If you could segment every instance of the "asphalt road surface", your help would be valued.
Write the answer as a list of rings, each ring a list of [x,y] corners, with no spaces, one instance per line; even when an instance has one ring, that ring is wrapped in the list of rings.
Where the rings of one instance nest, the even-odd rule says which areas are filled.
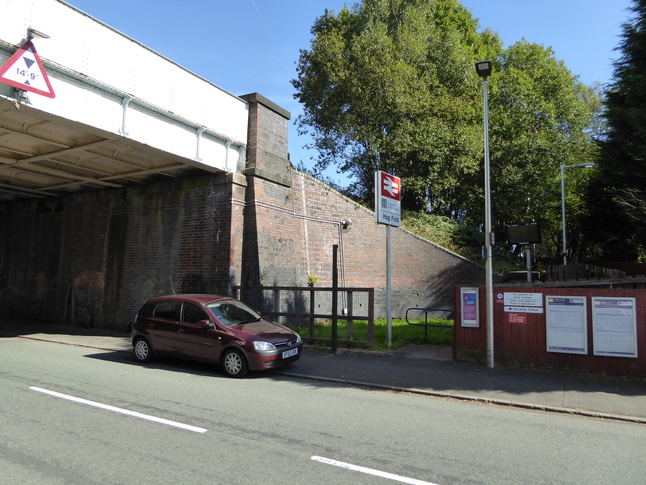
[[[244,381],[226,378],[213,366],[164,359],[145,366],[137,364],[128,354],[16,338],[0,339],[0,483],[5,484],[297,484],[489,484],[596,483],[646,484],[643,456],[646,449],[646,425],[509,408],[409,394],[372,390],[256,372]]]

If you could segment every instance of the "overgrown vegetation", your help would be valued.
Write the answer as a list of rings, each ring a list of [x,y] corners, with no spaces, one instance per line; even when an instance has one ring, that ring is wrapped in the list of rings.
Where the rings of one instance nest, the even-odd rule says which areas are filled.
[[[405,211],[402,215],[402,226],[411,232],[472,261],[484,264],[481,249],[484,243],[484,234],[478,230],[473,225],[443,216],[413,211]],[[517,270],[523,270],[527,267],[525,260],[503,246],[494,247],[494,270],[500,273]]]
[[[483,135],[483,85],[474,68],[474,61],[491,59],[494,69],[489,81],[490,129],[493,228],[497,238],[494,259],[497,272],[508,264],[517,269],[521,247],[505,244],[505,227],[537,221],[541,225],[542,243],[535,248],[535,256],[546,262],[558,263],[562,258],[561,191],[560,167],[592,162],[598,157],[597,139],[602,105],[601,89],[583,85],[551,49],[522,39],[506,47],[495,31],[481,29],[476,18],[457,0],[363,0],[336,13],[330,11],[313,22],[311,48],[302,50],[297,65],[297,77],[291,81],[304,111],[297,119],[298,131],[312,135],[312,145],[318,152],[314,174],[334,166],[351,180],[344,192],[371,205],[375,170],[382,170],[402,178],[402,208],[419,215],[409,217],[410,230],[474,261],[482,261],[480,254],[484,210]],[[568,170],[565,192],[569,219],[567,240],[572,261],[587,255],[585,229],[577,223],[577,216],[585,209],[582,195],[593,170]]]
[[[404,320],[392,319],[392,345],[389,350],[387,335],[387,319],[376,319],[374,323],[374,345],[372,349],[384,351],[395,349],[410,344],[423,344],[425,335],[424,327],[410,325]],[[446,326],[442,327],[428,327],[428,333],[427,344],[442,345],[452,345],[452,330],[453,320],[439,319],[429,319],[429,323]],[[357,342],[367,341],[368,321],[352,321],[352,339]],[[331,339],[332,335],[332,326],[330,321],[320,321],[315,324],[314,333],[314,338]],[[347,322],[340,320],[337,327],[337,340],[348,340]],[[302,326],[294,329],[304,338],[309,337],[309,326]],[[422,323],[424,320],[411,320],[415,323]],[[325,344],[318,344],[327,347]]]
[[[646,0],[635,0],[631,9],[633,16],[623,27],[623,33],[620,38],[619,47],[620,56],[614,63],[613,81],[605,89],[605,131],[600,141],[601,155],[597,161],[593,180],[587,187],[587,195],[584,207],[588,208],[579,222],[596,249],[590,256],[605,261],[631,261],[646,262],[646,129],[646,51]]]

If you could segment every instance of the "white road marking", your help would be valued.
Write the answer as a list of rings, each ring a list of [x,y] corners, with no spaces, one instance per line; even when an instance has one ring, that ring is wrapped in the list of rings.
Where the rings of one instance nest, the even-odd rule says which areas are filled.
[[[86,405],[143,419],[199,433],[205,433],[208,429],[201,428],[161,418],[132,411],[80,398],[33,386],[28,389],[38,392],[44,393],[56,397],[67,400]]]
[[[310,458],[315,461],[351,470],[400,482],[413,485],[435,485],[433,483],[411,478],[401,476],[382,471],[364,467],[351,464],[323,457],[313,456]]]

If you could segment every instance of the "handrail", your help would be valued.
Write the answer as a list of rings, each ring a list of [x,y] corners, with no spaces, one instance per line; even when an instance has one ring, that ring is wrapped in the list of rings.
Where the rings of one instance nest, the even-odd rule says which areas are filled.
[[[454,325],[448,325],[436,324],[428,323],[428,313],[431,312],[443,311],[444,312],[453,312],[453,309],[424,308],[411,307],[406,310],[406,321],[409,325],[414,326],[424,326],[425,333],[424,342],[427,342],[428,327],[437,327],[452,328]],[[425,323],[413,323],[409,321],[409,313],[411,310],[424,311],[425,317]]]

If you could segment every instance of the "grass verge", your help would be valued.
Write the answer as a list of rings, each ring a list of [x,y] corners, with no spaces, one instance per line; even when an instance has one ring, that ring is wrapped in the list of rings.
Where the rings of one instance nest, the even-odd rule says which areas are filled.
[[[424,344],[425,326],[409,325],[406,320],[392,319],[391,348],[387,344],[387,319],[375,319],[374,325],[374,343],[373,350],[391,350],[411,343]],[[452,330],[453,320],[435,319],[429,319],[428,323],[436,325],[443,325],[443,327],[427,327],[427,344],[442,345],[452,345]],[[368,326],[367,321],[360,321],[354,320],[352,324],[351,332],[353,340],[358,342],[367,341],[367,334]],[[323,339],[331,339],[332,333],[332,326],[330,321],[317,321],[315,324],[313,337]],[[346,320],[338,320],[337,337],[340,340],[349,340],[348,326]],[[305,325],[294,329],[304,338],[309,337],[309,327]],[[325,347],[329,346],[324,344],[316,344]],[[418,322],[423,324],[423,319]]]

